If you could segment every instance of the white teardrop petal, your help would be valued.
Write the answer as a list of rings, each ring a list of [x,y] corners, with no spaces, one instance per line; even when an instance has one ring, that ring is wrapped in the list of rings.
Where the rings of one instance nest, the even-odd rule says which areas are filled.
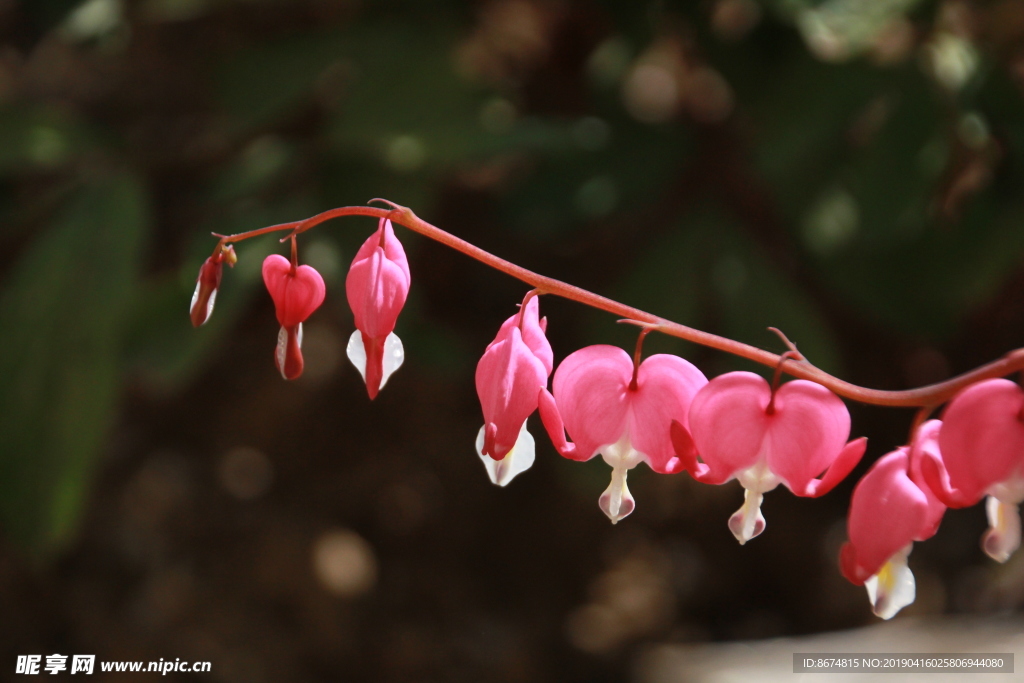
[[[391,374],[399,368],[404,363],[404,348],[402,343],[398,336],[392,332],[385,338],[382,363],[382,375],[380,388],[383,388]]]
[[[498,461],[483,453],[486,425],[481,427],[476,440],[476,447],[477,453],[484,465],[490,479],[493,484],[504,487],[515,477],[531,467],[535,460],[535,440],[526,428],[525,420],[515,444],[502,460]]]
[[[761,511],[760,506],[763,501],[763,496],[761,492],[745,488],[745,500],[743,506],[730,517],[728,524],[730,530],[741,545],[762,533],[766,526],[766,522]]]
[[[989,495],[986,501],[986,509],[990,527],[983,537],[982,547],[988,556],[1001,563],[1005,563],[1020,546],[1021,538],[1021,519],[1017,505],[1003,502],[994,496]]]
[[[913,574],[907,565],[907,559],[912,548],[910,544],[890,558],[878,573],[865,581],[865,586],[875,615],[886,620],[890,619],[904,607],[913,603],[916,596],[916,584]]]
[[[599,498],[599,507],[614,524],[629,515],[635,508],[635,502],[627,486],[627,476],[630,468],[621,465],[613,467],[611,481],[608,487]]]
[[[347,345],[346,352],[349,359],[360,373],[365,383],[366,375],[366,355],[361,333],[357,328],[350,337]]]

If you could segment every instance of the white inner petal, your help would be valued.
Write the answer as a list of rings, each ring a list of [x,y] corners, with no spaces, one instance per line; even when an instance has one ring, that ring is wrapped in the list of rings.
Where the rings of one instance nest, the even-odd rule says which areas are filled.
[[[524,421],[515,444],[502,460],[497,461],[482,452],[484,446],[486,425],[480,428],[476,441],[476,450],[487,471],[489,478],[493,484],[504,487],[516,476],[531,467],[535,459],[535,440],[526,428],[526,421]]]
[[[730,530],[737,539],[741,545],[762,533],[766,526],[766,522],[761,511],[760,506],[763,500],[763,495],[755,490],[745,489],[745,500],[743,506],[730,517],[728,524]]]
[[[392,332],[385,339],[382,363],[382,376],[380,388],[383,388],[391,375],[395,371],[404,363],[404,348],[402,343],[398,336]]]
[[[612,469],[611,481],[608,487],[599,498],[599,506],[614,524],[630,514],[635,509],[635,502],[628,489],[627,482],[627,476],[628,470],[633,468],[643,460],[643,455],[632,448],[628,430],[618,442],[602,447],[600,451],[603,459]]]
[[[208,301],[206,313],[206,319],[204,320],[204,324],[210,317],[212,313],[218,292],[218,290],[214,289],[211,294]]]
[[[353,332],[348,341],[346,352],[349,359],[360,373],[365,383],[366,375],[366,355],[361,333],[358,329]]]
[[[404,347],[399,337],[395,333],[390,333],[385,340],[382,361],[382,377],[378,390],[384,387],[389,378],[404,363]],[[366,377],[367,356],[362,338],[362,333],[357,329],[352,333],[347,344],[346,353],[349,359],[359,372],[365,383]]]
[[[201,287],[201,281],[197,280],[196,287],[193,296],[191,300],[190,309],[190,314],[194,309],[198,299]]]
[[[614,525],[629,514],[635,509],[635,502],[627,486],[627,480],[628,468],[619,466],[613,468],[611,481],[608,487],[599,498],[599,506]]]
[[[878,573],[864,582],[875,615],[886,620],[890,619],[904,607],[914,602],[916,595],[916,586],[914,577],[907,564],[907,559],[912,549],[911,543],[891,557]]]
[[[991,494],[986,501],[986,509],[990,527],[983,537],[982,548],[991,558],[1001,563],[1006,562],[1015,551],[1020,547],[1021,537],[1021,519],[1017,504],[1003,502]]]
[[[285,363],[287,352],[287,332],[286,328],[282,326],[279,331],[278,339],[275,353],[276,363],[279,370],[284,378],[288,379],[285,373]]]
[[[745,490],[744,505],[729,518],[728,526],[741,545],[762,533],[766,526],[766,522],[760,509],[764,493],[771,491],[779,485],[780,480],[768,467],[764,457],[759,457],[756,464],[747,469],[737,473],[736,477]]]
[[[990,487],[986,492],[990,496],[997,498],[1002,502],[1008,504],[1018,505],[1024,501],[1024,477],[1020,473],[1016,473],[1005,481],[996,484]]]
[[[755,491],[762,494],[771,491],[779,485],[780,480],[768,467],[765,459],[762,455],[758,460],[756,464],[745,470],[741,471],[736,474],[736,478],[745,489]]]

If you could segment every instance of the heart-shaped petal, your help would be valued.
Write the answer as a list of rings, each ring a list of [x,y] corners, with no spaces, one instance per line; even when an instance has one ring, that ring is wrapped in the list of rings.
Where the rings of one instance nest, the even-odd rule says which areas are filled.
[[[552,386],[558,412],[569,436],[575,443],[577,459],[585,460],[593,457],[601,446],[617,443],[626,431],[629,400],[628,386],[632,376],[632,360],[621,348],[605,345],[593,345],[575,352],[562,361],[555,373]]]
[[[753,466],[760,457],[769,421],[765,411],[771,397],[771,391],[766,381],[758,375],[748,372],[730,372],[714,378],[694,397],[689,414],[689,430],[699,454],[709,468],[707,476],[716,481],[725,481],[736,472]]]
[[[775,394],[774,414],[770,415],[765,451],[769,469],[794,492],[804,491],[815,477],[831,466],[843,450],[850,433],[850,419],[848,410],[842,400],[828,389],[816,383],[803,380],[794,380],[779,387]]]
[[[289,328],[294,327],[305,321],[323,302],[326,290],[323,279],[315,269],[306,265],[298,266],[293,272],[291,263],[281,255],[272,254],[265,259],[262,270],[264,282],[274,302],[278,321],[282,327]]]
[[[1024,404],[1024,392],[1013,382],[1003,379],[990,379],[972,385],[963,390],[951,401],[944,414],[938,441],[950,486],[959,492],[965,505],[972,505],[981,499],[989,487],[1010,479],[1024,467],[1024,422],[1020,419]]]
[[[632,393],[630,433],[633,448],[646,456],[649,466],[656,471],[663,473],[675,473],[683,470],[683,463],[677,458],[670,436],[671,424],[675,419],[685,427],[689,422],[688,414],[694,396],[707,384],[707,380],[701,371],[684,359],[672,355],[658,354],[649,357],[640,364],[637,374],[637,389]]]

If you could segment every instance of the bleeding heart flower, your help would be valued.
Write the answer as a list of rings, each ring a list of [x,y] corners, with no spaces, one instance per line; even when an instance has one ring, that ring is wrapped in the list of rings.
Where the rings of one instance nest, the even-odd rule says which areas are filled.
[[[612,483],[599,499],[599,506],[614,523],[631,513],[635,506],[626,484],[627,472],[642,461],[659,473],[674,473],[683,469],[669,438],[669,424],[675,420],[687,426],[691,399],[707,382],[705,376],[689,362],[671,355],[653,355],[636,367],[626,352],[614,346],[596,345],[574,352],[559,365],[553,380],[553,396],[546,389],[541,392],[539,404],[542,421],[558,452],[568,458],[585,462],[599,452],[612,470]],[[574,442],[566,442],[565,431]]]
[[[191,301],[190,310],[190,318],[194,327],[199,327],[207,321],[212,313],[222,276],[223,263],[227,262],[229,266],[233,266],[238,261],[232,245],[222,245],[217,249],[216,253],[206,259],[200,269],[197,279],[196,288]]]
[[[538,408],[538,393],[546,387],[553,364],[553,353],[545,335],[546,319],[540,321],[538,299],[531,293],[521,310],[506,320],[478,363],[476,374],[476,386],[485,421],[477,437],[477,451],[493,483],[504,487],[513,477],[531,467],[535,456],[534,439],[526,429],[527,418]]]
[[[391,222],[381,218],[377,231],[367,239],[357,252],[346,278],[347,298],[355,319],[356,330],[348,340],[347,355],[363,377],[370,398],[374,399],[393,372],[399,368],[404,360],[404,349],[400,340],[393,332],[397,319],[409,292],[411,277],[404,249],[395,236]]]
[[[295,266],[287,259],[274,253],[265,259],[262,269],[263,279],[275,305],[277,319],[281,326],[275,357],[276,364],[284,379],[296,379],[302,374],[304,363],[301,352],[302,334],[302,324],[323,302],[325,295],[325,284],[317,271],[308,265]]]
[[[946,507],[924,481],[921,465],[926,458],[941,465],[942,459],[939,450],[939,434],[943,422],[931,420],[920,426],[911,447],[901,447],[877,461],[854,489],[848,519],[848,541],[840,551],[840,567],[845,577],[856,585],[865,584],[875,615],[887,620],[914,601],[916,592],[914,576],[906,564],[914,541],[925,541],[936,533]]]
[[[760,534],[767,525],[759,508],[764,494],[782,483],[798,496],[817,497],[829,491],[850,472],[862,456],[866,447],[866,439],[862,438],[846,443],[850,430],[850,419],[845,404],[833,393],[819,384],[802,380],[789,381],[774,392],[761,376],[747,372],[731,372],[713,379],[695,397],[689,413],[689,433],[680,420],[672,425],[672,441],[684,467],[698,480],[706,483],[721,484],[735,477],[745,489],[745,504],[729,519],[729,528],[741,544]],[[824,471],[823,479],[815,478]]]
[[[942,429],[939,438],[945,472],[932,460],[925,460],[921,469],[929,484],[947,506],[957,508],[973,505],[987,495],[986,508],[990,526],[982,541],[982,547],[989,556],[1004,563],[1021,544],[1021,522],[1018,507],[1024,499],[1024,393],[1018,385],[1006,379],[989,379],[969,386],[954,397],[944,412]]]

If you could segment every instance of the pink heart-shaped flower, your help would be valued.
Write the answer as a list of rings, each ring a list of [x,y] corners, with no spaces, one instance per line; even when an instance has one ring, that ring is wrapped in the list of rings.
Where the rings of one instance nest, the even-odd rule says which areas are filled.
[[[285,328],[291,328],[305,321],[324,301],[326,289],[323,279],[317,271],[308,265],[301,265],[293,270],[292,265],[287,259],[279,255],[274,254],[267,257],[263,264],[262,273],[265,284],[274,302],[278,322]]]

